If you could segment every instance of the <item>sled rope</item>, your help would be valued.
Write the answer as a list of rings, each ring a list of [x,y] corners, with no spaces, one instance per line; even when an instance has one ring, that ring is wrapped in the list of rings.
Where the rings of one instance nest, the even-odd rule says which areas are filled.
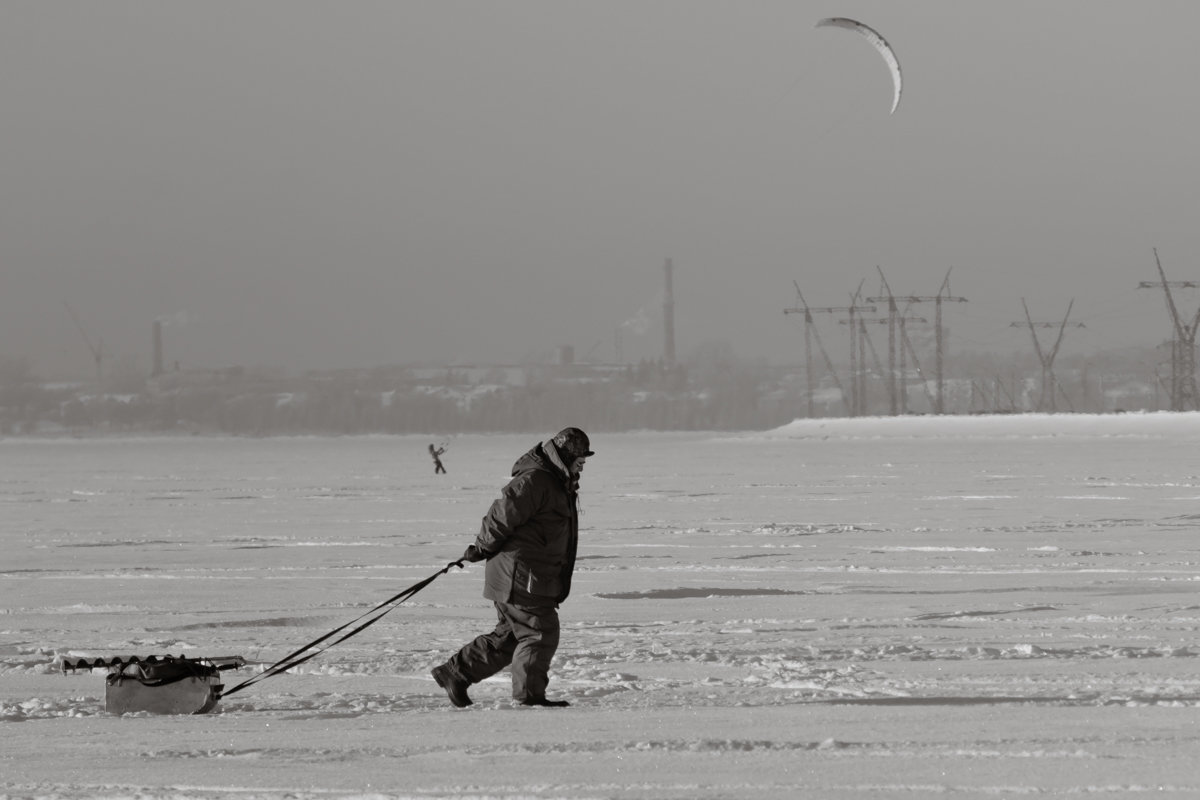
[[[264,679],[287,671],[309,660],[366,629],[381,619],[392,610],[423,589],[440,576],[447,573],[452,567],[463,568],[463,561],[455,561],[427,578],[407,588],[358,617],[306,644],[278,661],[260,673],[221,693],[220,697],[226,697]],[[355,625],[365,619],[367,621]]]

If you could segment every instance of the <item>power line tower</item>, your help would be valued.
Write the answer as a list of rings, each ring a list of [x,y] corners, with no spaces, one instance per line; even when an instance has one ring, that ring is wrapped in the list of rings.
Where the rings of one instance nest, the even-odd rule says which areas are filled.
[[[894,318],[890,315],[885,318],[859,318],[860,343],[865,340],[874,360],[877,372],[882,376],[886,375],[888,398],[890,415],[907,414],[906,345],[909,352],[913,349],[907,337],[906,323],[927,323],[928,319],[901,314]],[[884,368],[869,336],[867,325],[889,325],[889,342],[888,365]],[[839,324],[851,324],[850,320],[839,320]],[[895,335],[899,328],[899,336]]]
[[[886,321],[888,325],[888,378],[887,385],[889,401],[889,413],[894,416],[898,413],[896,364],[897,320],[899,316],[896,300],[884,276],[881,268],[877,265],[882,286],[886,293],[884,297],[867,298],[867,302],[886,302],[888,306],[888,316]],[[900,356],[903,357],[903,349]]]
[[[862,283],[850,297],[850,306],[844,307],[849,319],[840,322],[849,326],[850,340],[851,409],[851,416],[857,417],[866,415],[866,350],[870,342],[865,328],[861,323],[863,313],[875,313],[876,309],[873,305],[860,305]]]
[[[927,322],[925,318],[908,316],[907,308],[902,312],[881,268],[877,266],[882,286],[887,296],[866,298],[869,303],[888,303],[888,318],[879,322],[888,324],[888,384],[889,410],[892,415],[907,413],[907,387],[906,344],[912,349],[908,342],[906,326],[908,322]]]
[[[1140,282],[1138,288],[1162,288],[1165,292],[1167,307],[1172,320],[1174,335],[1171,348],[1171,382],[1169,386],[1171,410],[1175,411],[1198,410],[1198,395],[1195,374],[1195,342],[1197,326],[1200,321],[1200,308],[1196,312],[1189,325],[1182,321],[1171,292],[1171,288],[1200,288],[1200,283],[1193,281],[1167,281],[1156,248],[1154,254],[1161,282]]]
[[[945,349],[942,319],[942,305],[947,302],[967,302],[967,298],[951,295],[949,282],[950,272],[949,270],[936,296],[895,296],[887,287],[887,296],[880,298],[867,298],[867,302],[889,302],[889,313],[893,313],[897,302],[914,303],[935,302],[936,387],[935,414],[944,414],[944,353]],[[903,318],[899,318],[902,331]]]
[[[850,358],[853,416],[865,416],[867,412],[867,348],[874,354],[874,347],[863,324],[864,314],[874,312],[876,307],[869,305],[859,305],[863,294],[861,280],[858,288],[850,297],[850,305],[848,309],[848,319],[839,320],[839,324],[844,324],[849,327],[850,339]],[[876,354],[875,359],[878,365],[878,358]]]
[[[804,313],[805,331],[807,413],[810,418],[815,416],[813,389],[815,385],[813,369],[812,342],[816,342],[828,371],[842,396],[848,415],[855,416],[856,396],[852,397],[848,396],[837,376],[836,370],[820,338],[813,315],[823,313],[848,313],[873,312],[876,308],[868,306],[862,307],[852,305],[845,307],[810,307],[806,302],[798,285],[794,282],[797,295],[797,305],[783,310],[784,315],[799,313]],[[854,370],[852,365],[852,381],[854,377]]]
[[[865,357],[864,347],[870,352],[877,374],[885,378],[888,390],[890,411],[891,415],[896,416],[897,393],[903,397],[906,392],[906,381],[901,377],[899,393],[897,389],[896,345],[898,344],[900,364],[899,372],[902,377],[905,370],[905,354],[903,345],[907,342],[907,335],[903,330],[906,322],[927,323],[926,319],[919,317],[903,316],[899,317],[899,326],[901,330],[901,341],[897,343],[894,338],[895,320],[889,318],[870,318],[859,316],[857,320],[858,332],[860,372],[865,369]],[[889,325],[889,360],[886,369],[881,361],[869,334],[868,325]],[[859,395],[862,404],[861,413],[866,414],[866,394],[864,386]],[[856,321],[849,319],[841,319],[838,324],[853,325]],[[903,413],[907,414],[907,401],[902,399]]]
[[[1040,392],[1036,410],[1053,412],[1057,411],[1055,399],[1058,385],[1053,372],[1053,364],[1062,343],[1073,303],[1073,298],[1069,303],[1066,313],[1061,323],[1045,322],[1033,322],[1024,298],[1021,302],[1025,312],[1026,322],[1012,322],[1009,327],[1028,327],[1032,336],[1036,353],[1041,364],[1042,374]],[[1036,328],[1054,328],[1057,327],[1059,332],[1053,346],[1048,352],[1043,349],[1036,333]],[[1082,323],[1071,323],[1069,327],[1080,328],[1087,327]]]

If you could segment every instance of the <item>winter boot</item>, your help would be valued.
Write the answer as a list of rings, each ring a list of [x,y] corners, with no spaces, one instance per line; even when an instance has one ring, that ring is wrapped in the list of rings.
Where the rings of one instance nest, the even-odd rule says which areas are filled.
[[[451,703],[456,707],[463,708],[474,704],[466,692],[470,683],[458,677],[444,664],[433,669],[431,674],[438,686],[445,690]]]
[[[529,706],[552,707],[556,708],[563,707],[570,707],[570,702],[563,700],[550,700],[544,697],[535,697],[533,698],[526,698],[520,701],[521,706]]]

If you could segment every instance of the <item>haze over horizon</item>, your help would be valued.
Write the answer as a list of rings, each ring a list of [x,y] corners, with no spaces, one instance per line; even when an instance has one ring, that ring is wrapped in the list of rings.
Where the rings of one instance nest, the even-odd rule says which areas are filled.
[[[1058,321],[1075,299],[1063,354],[1158,344],[1172,336],[1161,290],[1137,290],[1139,281],[1157,282],[1154,247],[1171,281],[1200,281],[1200,195],[1196,190],[1200,5],[1179,0],[956,3],[671,0],[565,4],[549,0],[200,3],[111,0],[102,4],[11,3],[0,28],[0,93],[6,124],[0,171],[0,356],[29,358],[40,376],[88,377],[94,361],[65,303],[109,359],[150,367],[152,322],[164,319],[165,358],[186,368],[267,365],[304,370],[425,362],[515,363],[572,346],[579,358],[636,360],[661,354],[662,264],[675,263],[676,348],[681,357],[714,342],[779,364],[803,361],[801,326],[781,311],[795,302],[794,280],[812,306],[845,306],[856,287],[879,294],[878,265],[897,294],[934,295],[949,270],[952,293],[969,301],[945,308],[954,349],[1029,350],[1021,297],[1036,321]],[[889,39],[905,72],[904,96],[893,116],[888,71],[870,47],[852,33],[813,27],[827,15],[860,18]],[[1180,289],[1175,297],[1188,320],[1200,304],[1196,289]],[[844,333],[824,319],[831,343]]]

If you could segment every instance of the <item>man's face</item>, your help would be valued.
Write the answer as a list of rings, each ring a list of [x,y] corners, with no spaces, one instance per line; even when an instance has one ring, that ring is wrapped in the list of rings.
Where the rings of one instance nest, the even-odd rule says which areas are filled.
[[[578,475],[582,473],[587,457],[582,455],[581,457],[577,457],[572,465],[571,470],[573,474]]]

